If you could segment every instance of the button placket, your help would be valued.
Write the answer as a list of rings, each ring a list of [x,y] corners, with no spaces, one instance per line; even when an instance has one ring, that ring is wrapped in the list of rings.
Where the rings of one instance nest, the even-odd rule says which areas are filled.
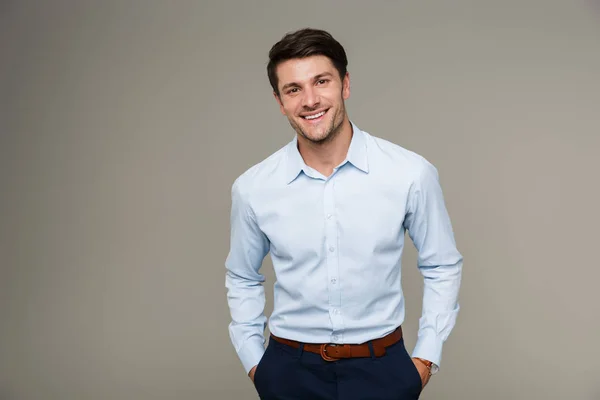
[[[325,244],[327,251],[327,270],[329,282],[328,286],[329,294],[329,313],[333,330],[331,338],[332,343],[341,340],[341,333],[343,325],[340,300],[341,298],[340,287],[338,280],[339,250],[338,245],[338,234],[335,210],[334,183],[334,179],[330,179],[325,184],[323,202],[324,200],[325,240]]]

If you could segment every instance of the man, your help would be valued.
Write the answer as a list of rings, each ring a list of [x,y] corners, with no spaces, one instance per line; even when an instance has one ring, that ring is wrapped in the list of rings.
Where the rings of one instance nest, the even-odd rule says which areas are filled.
[[[326,31],[303,29],[286,35],[269,52],[268,74],[276,102],[297,134],[290,143],[239,176],[232,186],[231,247],[226,260],[226,284],[232,320],[229,329],[231,339],[240,360],[262,399],[417,399],[433,373],[439,369],[443,345],[454,325],[459,308],[458,297],[463,259],[457,249],[435,167],[420,155],[361,130],[347,115],[344,102],[351,96],[346,54],[342,46]],[[411,358],[404,347],[401,327],[405,314],[405,303],[401,286],[401,260],[406,231],[419,252],[418,266],[424,278],[424,297],[417,342]],[[265,257],[270,251],[276,277],[273,312],[268,322],[271,336],[265,352],[264,277],[259,271]]]

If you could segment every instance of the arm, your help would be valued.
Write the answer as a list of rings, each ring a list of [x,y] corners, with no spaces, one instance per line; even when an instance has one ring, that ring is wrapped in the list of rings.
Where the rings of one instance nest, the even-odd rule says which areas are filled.
[[[443,344],[454,327],[459,310],[458,297],[462,271],[462,256],[457,250],[450,220],[446,209],[437,171],[427,160],[410,190],[405,226],[418,252],[418,266],[424,278],[424,291],[422,315],[419,324],[418,338],[412,355],[433,362],[436,366],[440,365]]]
[[[229,332],[232,343],[247,374],[258,363],[264,353],[266,318],[264,314],[265,298],[263,285],[264,277],[259,271],[263,261],[269,250],[268,238],[260,230],[249,202],[248,195],[239,179],[232,185],[232,204],[230,222],[231,226],[230,243],[230,250],[225,263],[226,269],[226,278],[227,298],[232,320],[229,326]]]

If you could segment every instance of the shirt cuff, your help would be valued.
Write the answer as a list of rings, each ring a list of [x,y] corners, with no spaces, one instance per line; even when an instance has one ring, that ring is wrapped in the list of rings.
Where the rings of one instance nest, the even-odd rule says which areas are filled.
[[[264,354],[265,350],[263,342],[258,336],[253,336],[248,340],[238,352],[238,356],[247,374],[248,374],[253,367],[257,365]]]
[[[430,361],[434,364],[439,368],[442,354],[443,341],[434,334],[421,334],[418,338],[415,347],[413,351],[412,357],[421,358]]]

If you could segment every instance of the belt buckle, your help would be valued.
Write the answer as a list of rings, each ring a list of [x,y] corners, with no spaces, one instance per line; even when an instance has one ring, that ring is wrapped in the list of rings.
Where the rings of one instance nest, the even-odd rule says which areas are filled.
[[[320,354],[322,358],[326,361],[327,361],[331,362],[339,360],[338,358],[331,357],[327,355],[325,349],[329,344],[322,344],[320,347]]]

